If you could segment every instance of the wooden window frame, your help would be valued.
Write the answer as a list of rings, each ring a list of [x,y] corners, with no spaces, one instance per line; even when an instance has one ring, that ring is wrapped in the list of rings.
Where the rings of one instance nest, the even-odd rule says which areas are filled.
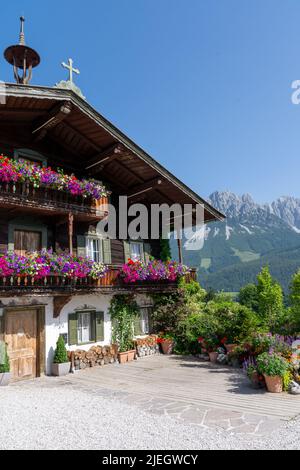
[[[14,234],[15,230],[23,231],[40,232],[41,234],[41,246],[42,250],[46,250],[47,248],[47,227],[43,225],[29,225],[14,223],[10,223],[8,229],[8,250],[9,252],[13,252],[15,248],[14,245]]]
[[[14,152],[14,159],[16,160],[20,160],[23,158],[32,162],[32,163],[39,162],[40,162],[43,167],[47,167],[47,158],[43,156],[43,155],[39,153],[29,149],[25,149],[21,148],[22,149],[15,149]]]
[[[87,234],[85,237],[86,252],[86,256],[89,256],[88,249],[88,241],[91,240],[96,240],[99,244],[99,261],[97,262],[103,263],[104,258],[103,247],[103,238],[94,234]]]

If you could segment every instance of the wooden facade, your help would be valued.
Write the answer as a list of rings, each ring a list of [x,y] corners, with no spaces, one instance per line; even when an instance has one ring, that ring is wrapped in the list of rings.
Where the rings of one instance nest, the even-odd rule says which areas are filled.
[[[204,204],[205,222],[224,219],[222,215],[170,173],[72,91],[63,89],[6,84],[6,103],[0,105],[0,153],[11,158],[23,157],[54,169],[61,168],[68,174],[72,173],[81,178],[93,178],[104,183],[111,193],[110,201],[116,205],[119,195],[128,196],[129,204],[141,202],[149,207],[153,204],[190,204],[193,209],[198,204]],[[100,241],[95,248],[101,251],[102,261],[111,268],[98,282],[92,279],[68,280],[58,277],[36,280],[24,277],[10,278],[0,278],[0,297],[4,300],[9,299],[5,309],[4,316],[0,317],[0,336],[8,345],[14,381],[38,376],[46,371],[45,326],[45,308],[43,304],[46,298],[48,311],[52,309],[50,322],[54,321],[76,295],[80,299],[87,295],[135,292],[141,294],[152,292],[170,292],[177,288],[175,283],[138,283],[126,286],[118,276],[118,271],[121,265],[128,260],[130,240],[117,239]],[[85,255],[89,238],[93,239],[97,223],[109,214],[107,210],[108,198],[101,200],[102,208],[92,200],[84,200],[59,191],[33,188],[30,184],[9,183],[0,183],[0,252],[13,251],[22,254],[33,249],[68,250],[79,255]],[[142,251],[146,262],[150,255],[156,258],[160,257],[160,240],[139,240],[143,245]],[[188,279],[197,279],[195,270],[188,275]]]

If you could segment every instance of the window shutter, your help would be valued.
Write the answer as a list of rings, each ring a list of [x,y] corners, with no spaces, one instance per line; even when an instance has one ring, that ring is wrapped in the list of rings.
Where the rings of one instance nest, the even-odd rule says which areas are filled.
[[[141,315],[139,314],[134,320],[134,335],[137,336],[143,335],[143,332],[141,326]]]
[[[95,342],[104,341],[104,312],[96,312],[95,315]]]
[[[124,253],[125,263],[129,262],[128,261],[131,257],[130,243],[128,241],[124,241]]]
[[[86,237],[81,235],[78,235],[77,238],[77,256],[84,257],[86,257]]]
[[[73,345],[77,345],[78,343],[78,318],[77,313],[71,313],[73,314],[69,314],[68,321],[68,326],[69,332],[68,337],[69,335],[68,343],[70,346]]]
[[[104,239],[102,240],[103,252],[103,260],[104,264],[110,264],[112,263],[111,248],[111,240],[109,239]]]
[[[150,243],[144,243],[143,249],[144,251],[144,259],[145,263],[148,263],[150,261],[151,251],[151,247]]]

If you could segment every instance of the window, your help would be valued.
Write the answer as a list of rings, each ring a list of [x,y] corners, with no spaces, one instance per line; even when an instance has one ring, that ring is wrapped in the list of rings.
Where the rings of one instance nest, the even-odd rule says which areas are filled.
[[[92,259],[93,261],[98,262],[102,262],[103,260],[102,247],[102,241],[100,238],[92,237],[87,237],[86,240],[86,251],[87,257]]]
[[[91,335],[92,329],[91,312],[80,312],[82,313],[78,313],[78,343],[81,344],[87,343],[91,341],[92,341],[92,333]]]
[[[26,255],[26,253],[31,252],[40,251],[42,247],[42,233],[37,231],[33,231],[19,230],[15,229],[14,232],[14,251],[19,255]]]
[[[139,242],[130,242],[130,256],[133,261],[140,261],[144,260],[143,245],[143,243]]]
[[[92,310],[81,310],[69,314],[68,319],[68,345],[76,345],[85,344],[93,342],[100,342],[104,341],[104,312]]]
[[[31,150],[25,149],[18,149],[14,151],[14,157],[16,160],[20,160],[20,159],[28,162],[29,163],[34,163],[40,166],[46,167],[47,165],[47,159],[42,155],[37,152]]]
[[[141,336],[146,335],[150,333],[150,328],[151,316],[153,309],[152,305],[147,307],[140,307],[140,313],[139,317],[135,320],[134,327],[134,332],[135,336]]]

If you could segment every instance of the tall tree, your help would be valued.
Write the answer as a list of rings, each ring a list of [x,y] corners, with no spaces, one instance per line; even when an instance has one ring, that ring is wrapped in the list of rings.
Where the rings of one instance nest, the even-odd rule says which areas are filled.
[[[273,279],[271,275],[268,267],[266,265],[262,270],[257,277],[258,285],[257,283],[258,303],[258,312],[261,318],[267,326],[268,325],[271,331],[274,331],[282,316],[284,312],[283,298],[283,294],[281,286]]]
[[[290,288],[290,298],[291,308],[295,323],[299,326],[300,326],[300,270],[293,276]]]
[[[238,302],[256,312],[258,312],[258,290],[256,285],[251,283],[249,283],[240,290],[238,297]]]

